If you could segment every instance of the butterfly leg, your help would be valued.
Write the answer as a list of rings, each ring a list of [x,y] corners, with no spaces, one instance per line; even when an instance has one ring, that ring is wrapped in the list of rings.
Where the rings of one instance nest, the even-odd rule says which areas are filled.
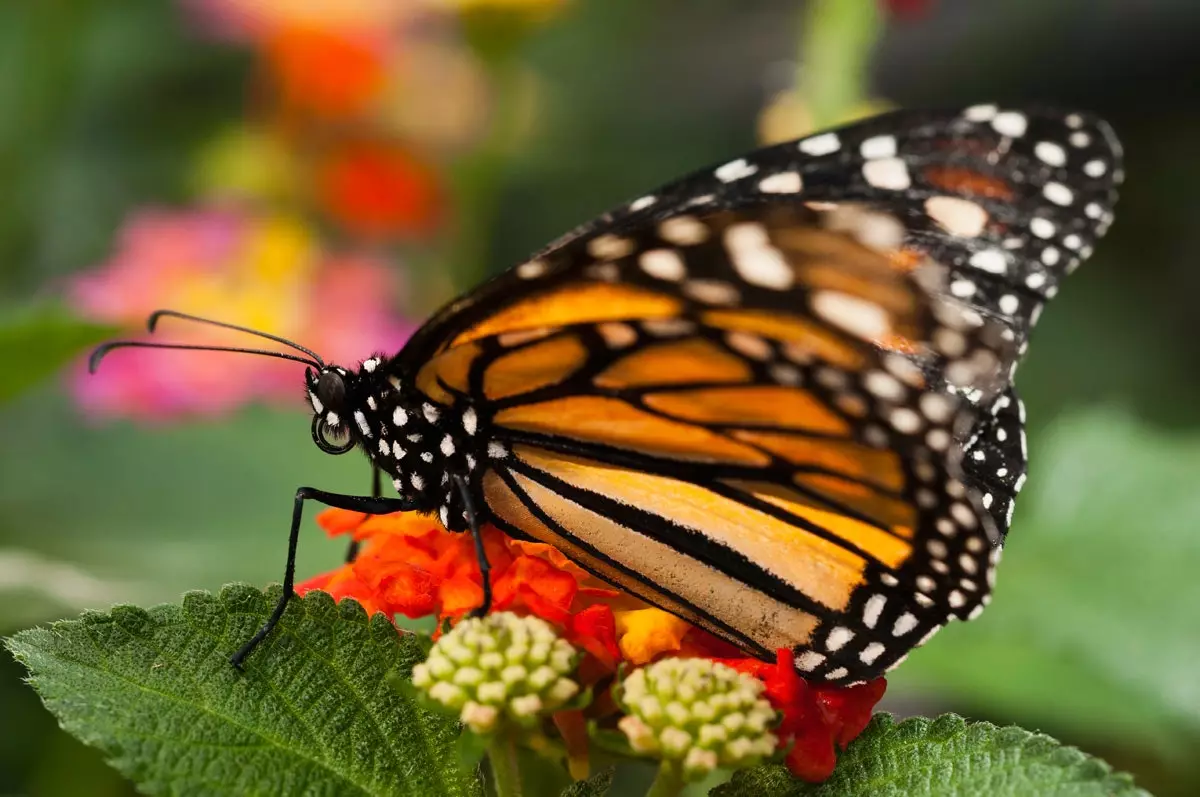
[[[318,501],[330,507],[370,514],[387,514],[392,512],[409,510],[411,506],[407,500],[400,498],[367,497],[332,493],[309,487],[300,487],[296,492],[288,545],[288,549],[282,593],[270,617],[252,638],[230,657],[230,663],[240,671],[245,660],[274,629],[283,615],[288,603],[293,595],[295,568],[295,558],[302,517],[304,501],[309,500]]]
[[[492,600],[492,587],[490,579],[490,565],[483,542],[479,519],[469,485],[466,479],[458,474],[454,474],[453,478],[461,496],[474,541],[476,557],[480,567],[482,581],[483,599],[481,605],[471,612],[472,617],[481,617],[486,615],[490,609]]]
[[[373,466],[372,471],[372,485],[371,498],[378,499],[382,497],[382,471],[377,466]],[[348,564],[354,562],[358,554],[360,546],[360,541],[356,539],[352,538],[348,546],[344,561]]]

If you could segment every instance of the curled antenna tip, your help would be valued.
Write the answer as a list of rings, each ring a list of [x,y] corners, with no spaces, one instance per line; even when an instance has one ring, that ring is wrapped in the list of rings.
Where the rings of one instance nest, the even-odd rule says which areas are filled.
[[[166,310],[156,310],[150,314],[147,320],[147,329],[149,333],[155,332],[156,326],[161,316],[172,311]]]
[[[89,374],[95,374],[101,361],[108,352],[113,347],[111,343],[106,343],[98,346],[92,351],[88,359],[88,370]]]

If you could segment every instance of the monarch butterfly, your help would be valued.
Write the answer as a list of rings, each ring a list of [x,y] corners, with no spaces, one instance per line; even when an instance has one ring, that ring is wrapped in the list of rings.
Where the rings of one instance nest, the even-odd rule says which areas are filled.
[[[488,611],[491,586],[478,528],[487,521],[514,535],[550,543],[594,574],[765,659],[781,646],[794,649],[797,668],[812,681],[847,684],[878,676],[951,619],[973,619],[984,608],[1025,466],[1024,416],[1010,382],[1041,308],[1107,229],[1121,176],[1120,147],[1107,124],[1086,114],[1009,110],[980,105],[954,112],[900,111],[756,152],[681,179],[598,218],[443,308],[395,356],[373,355],[353,370],[326,363],[313,351],[267,333],[169,311],[154,314],[149,328],[166,316],[233,329],[288,346],[293,352],[119,340],[96,349],[90,365],[119,346],[241,351],[305,362],[314,442],[328,454],[360,449],[392,481],[400,497],[342,495],[302,486],[295,496],[282,598],[264,627],[231,658],[236,667],[272,631],[292,594],[295,549],[305,500],[372,514],[406,510],[436,512],[448,530],[474,532]]]

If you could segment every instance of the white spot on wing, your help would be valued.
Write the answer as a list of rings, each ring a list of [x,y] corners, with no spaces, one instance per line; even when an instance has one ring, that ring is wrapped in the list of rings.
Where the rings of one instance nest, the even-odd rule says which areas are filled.
[[[969,238],[979,236],[985,228],[989,217],[988,213],[977,203],[958,197],[936,196],[925,200],[925,212],[952,235]]]
[[[723,182],[727,183],[742,179],[754,174],[758,171],[758,167],[749,163],[743,157],[725,164],[714,171],[714,175]]]
[[[785,171],[765,177],[758,184],[759,190],[765,193],[792,194],[800,192],[804,185],[800,174],[795,171]]]
[[[724,241],[736,272],[748,283],[762,287],[778,290],[790,288],[794,284],[795,276],[790,266],[780,251],[770,242],[764,225],[752,222],[743,222],[732,225],[725,230]]]
[[[825,320],[864,339],[873,340],[881,338],[890,332],[891,326],[889,316],[880,305],[852,295],[830,290],[815,291],[810,300],[813,311]]]
[[[891,190],[903,190],[909,188],[912,183],[905,163],[897,158],[884,158],[875,160],[870,160],[863,164],[862,173],[868,184],[876,188]]]
[[[799,142],[798,149],[804,153],[816,157],[833,153],[840,149],[841,143],[836,133],[829,132],[810,137]]]

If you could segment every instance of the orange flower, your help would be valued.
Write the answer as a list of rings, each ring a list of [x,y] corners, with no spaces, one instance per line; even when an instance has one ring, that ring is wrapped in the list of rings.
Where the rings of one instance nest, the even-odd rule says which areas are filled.
[[[809,686],[796,672],[790,650],[779,650],[775,664],[750,658],[730,644],[670,614],[612,588],[581,569],[551,545],[515,540],[489,524],[482,531],[493,583],[493,610],[535,615],[557,627],[565,639],[587,653],[576,677],[582,684],[604,685],[622,663],[639,667],[665,656],[712,658],[761,679],[766,686],[765,695],[784,718],[778,731],[782,744],[792,745],[785,761],[794,773],[810,781],[824,780],[832,771],[838,750],[862,732],[887,684],[882,678],[856,687]],[[365,543],[356,561],[298,586],[297,593],[320,588],[336,597],[355,597],[368,610],[413,617],[432,616],[453,621],[479,605],[482,599],[481,577],[471,535],[446,532],[433,517],[406,512],[372,517],[330,508],[318,516],[318,522],[330,536],[348,534]],[[603,718],[617,710],[607,690],[602,690],[588,709],[555,718],[567,747],[573,776],[586,770],[586,737],[582,731],[586,718]]]
[[[341,147],[326,158],[317,176],[318,199],[330,217],[353,233],[369,237],[389,237],[427,234],[434,229],[440,218],[441,189],[435,171],[404,148],[383,142],[358,142]]]
[[[316,26],[286,25],[272,31],[265,41],[265,56],[284,107],[328,118],[338,118],[355,115],[365,110],[380,94],[387,82],[387,46],[364,35],[354,35],[344,31]]]

